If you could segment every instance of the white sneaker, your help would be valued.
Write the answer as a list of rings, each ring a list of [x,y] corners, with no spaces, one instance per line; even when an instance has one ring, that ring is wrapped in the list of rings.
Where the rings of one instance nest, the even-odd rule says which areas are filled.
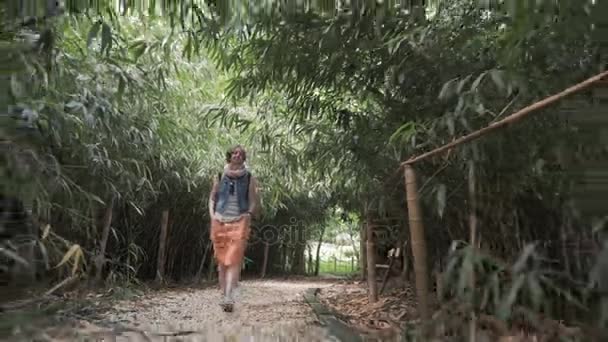
[[[224,297],[220,303],[220,305],[225,312],[232,312],[233,310],[234,302],[235,301],[226,296],[224,296]]]

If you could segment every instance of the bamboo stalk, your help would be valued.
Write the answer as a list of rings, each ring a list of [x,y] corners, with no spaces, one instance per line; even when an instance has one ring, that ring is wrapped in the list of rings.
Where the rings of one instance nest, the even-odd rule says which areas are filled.
[[[262,268],[260,277],[263,278],[265,277],[267,270],[268,259],[269,253],[269,249],[270,245],[268,241],[265,241],[264,244],[264,252]]]
[[[367,239],[366,226],[363,224],[361,224],[360,229],[360,260],[359,258],[360,265],[361,279],[363,280],[367,278],[367,258],[366,243]]]
[[[452,149],[460,145],[479,138],[503,127],[517,122],[534,112],[545,108],[569,96],[584,90],[597,83],[608,76],[608,71],[605,71],[566,89],[561,92],[534,103],[507,117],[502,120],[493,123],[483,128],[464,136],[449,143],[433,150],[412,158],[402,163],[401,166],[412,164]]]
[[[470,160],[468,177],[470,209],[469,217],[470,233],[470,243],[472,254],[477,250],[477,219],[476,210],[477,210],[476,195],[475,161]],[[474,305],[472,305],[471,312],[471,317],[469,329],[470,329],[470,342],[476,342],[477,322]],[[472,304],[474,303],[474,296],[476,279],[475,270],[473,266],[470,277],[471,296]]]
[[[169,211],[167,210],[163,210],[161,218],[160,236],[159,243],[159,247],[157,263],[157,269],[156,282],[160,283],[164,282],[166,256],[165,258],[166,249],[167,229],[168,225]]]
[[[96,264],[96,271],[95,280],[98,284],[102,279],[103,267],[105,263],[105,255],[107,244],[108,239],[111,226],[113,211],[114,198],[112,197],[110,201],[105,210],[102,229],[102,234],[99,253],[97,257]]]
[[[208,281],[212,281],[214,279],[214,275],[216,268],[217,265],[216,264],[215,258],[213,255],[210,259],[208,272],[207,275],[207,279]]]
[[[375,247],[373,239],[373,226],[369,210],[366,205],[366,233],[367,237],[366,242],[367,266],[368,290],[368,294],[369,302],[373,303],[377,302],[378,298],[376,275],[376,268]]]
[[[198,270],[195,277],[196,281],[196,283],[199,283],[201,281],[202,275],[203,270],[206,263],[207,258],[210,250],[211,248],[211,243],[207,243],[205,249],[203,257]]]
[[[430,313],[428,305],[428,281],[427,250],[422,219],[422,215],[418,195],[415,170],[411,165],[407,164],[404,171],[409,222],[410,233],[411,237],[411,245],[414,262],[415,281],[417,293],[418,307],[418,311],[421,321],[427,321],[430,317]]]

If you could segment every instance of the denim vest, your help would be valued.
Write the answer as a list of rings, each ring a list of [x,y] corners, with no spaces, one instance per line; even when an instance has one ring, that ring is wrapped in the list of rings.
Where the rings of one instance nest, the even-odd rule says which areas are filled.
[[[230,178],[225,175],[222,176],[219,183],[219,188],[216,197],[216,204],[215,211],[223,215],[228,199],[231,186],[234,186],[237,195],[240,213],[245,213],[249,208],[249,187],[250,173],[246,172],[244,175],[238,178]],[[234,185],[230,184],[234,182]]]

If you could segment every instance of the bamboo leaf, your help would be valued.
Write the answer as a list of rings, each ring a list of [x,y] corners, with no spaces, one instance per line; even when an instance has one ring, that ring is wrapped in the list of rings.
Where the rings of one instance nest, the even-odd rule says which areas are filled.
[[[59,264],[58,264],[54,267],[57,268],[61,266],[71,259],[73,256],[74,258],[76,254],[80,252],[80,245],[74,243],[64,255],[62,259]]]
[[[46,224],[42,231],[42,233],[41,240],[45,240],[48,236],[50,232],[51,228],[50,224]]]
[[[437,193],[437,207],[439,217],[442,218],[446,207],[447,188],[445,184],[441,184],[438,186]]]
[[[14,261],[23,265],[23,266],[30,267],[30,264],[23,258],[16,253],[12,251],[11,250],[0,246],[0,254],[1,254],[9,258]]]

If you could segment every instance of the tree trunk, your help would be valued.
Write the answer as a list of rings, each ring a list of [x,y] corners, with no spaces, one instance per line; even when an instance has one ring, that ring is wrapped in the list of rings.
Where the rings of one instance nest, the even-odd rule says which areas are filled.
[[[418,191],[415,171],[411,165],[406,164],[404,173],[406,188],[406,193],[411,239],[411,244],[413,256],[419,315],[422,321],[426,321],[431,318],[428,306],[428,291],[429,273],[427,263],[427,250],[422,219],[422,215],[418,198]]]
[[[163,283],[165,279],[164,280],[165,274],[165,264],[166,260],[165,256],[166,250],[166,243],[168,226],[169,210],[163,210],[161,220],[159,246],[157,265],[157,270],[156,281],[159,283]]]
[[[266,276],[268,262],[269,250],[270,245],[268,241],[265,241],[264,244],[264,252],[262,268],[260,277],[263,278]]]
[[[108,205],[105,210],[102,226],[102,233],[99,253],[97,257],[96,264],[96,272],[95,279],[96,283],[100,283],[102,279],[103,269],[105,262],[105,256],[106,248],[112,221],[113,211],[114,198],[112,197]]]
[[[376,268],[375,247],[373,239],[373,228],[372,221],[370,215],[369,208],[366,211],[366,224],[367,232],[366,230],[367,240],[367,266],[368,288],[368,294],[369,302],[373,303],[377,302],[378,298],[377,286],[376,273]]]
[[[321,230],[316,252],[316,261],[314,275],[317,276],[319,275],[320,267],[320,252],[321,246],[323,242],[324,232],[325,234],[326,227],[324,224]]]

